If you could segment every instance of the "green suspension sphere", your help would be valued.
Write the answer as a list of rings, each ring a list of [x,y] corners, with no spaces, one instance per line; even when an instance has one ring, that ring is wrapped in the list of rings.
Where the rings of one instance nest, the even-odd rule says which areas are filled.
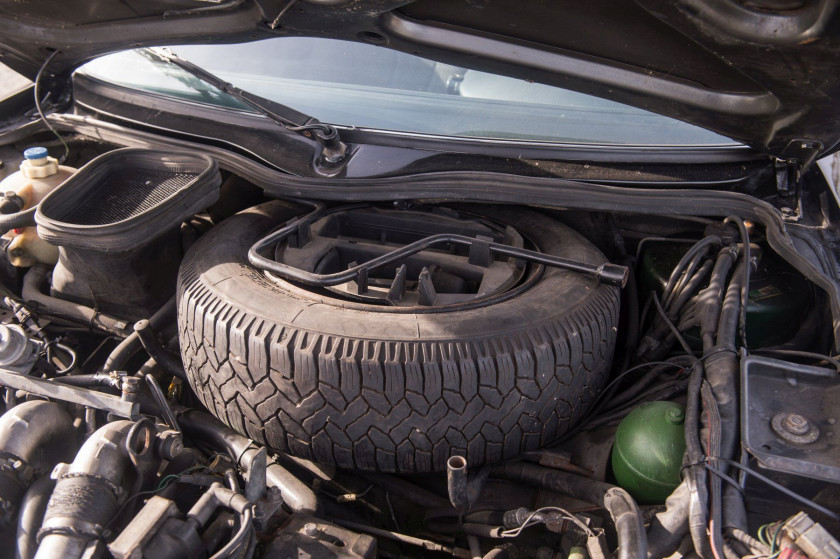
[[[640,405],[624,418],[619,425],[616,433],[611,462],[616,482],[642,504],[662,504],[681,481],[680,475],[685,446],[684,421],[684,409],[682,405],[667,401],[657,401]]]

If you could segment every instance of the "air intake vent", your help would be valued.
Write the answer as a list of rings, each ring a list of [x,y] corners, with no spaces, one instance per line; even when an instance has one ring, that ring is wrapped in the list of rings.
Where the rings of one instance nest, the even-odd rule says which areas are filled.
[[[131,148],[113,151],[96,158],[70,178],[42,201],[36,216],[39,236],[59,246],[111,252],[123,252],[154,239],[175,227],[184,219],[212,204],[218,197],[218,189],[221,181],[215,160],[200,154],[171,152]]]

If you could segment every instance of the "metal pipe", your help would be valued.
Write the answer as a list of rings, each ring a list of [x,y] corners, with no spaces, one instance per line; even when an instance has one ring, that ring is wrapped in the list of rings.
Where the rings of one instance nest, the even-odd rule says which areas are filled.
[[[446,464],[447,478],[447,486],[449,498],[452,505],[459,513],[465,513],[470,507],[470,501],[467,489],[467,464],[466,459],[460,456],[453,456],[448,459]]]
[[[17,405],[0,417],[0,453],[5,467],[0,468],[0,506],[6,513],[6,522],[12,522],[18,506],[33,475],[42,475],[50,472],[58,462],[70,459],[75,451],[76,434],[73,428],[73,419],[65,410],[55,403],[43,401],[32,401]]]
[[[15,559],[33,559],[38,547],[36,538],[42,523],[49,499],[55,486],[55,482],[48,476],[44,476],[37,479],[28,489],[22,500],[18,517]]]
[[[454,244],[471,247],[475,246],[479,241],[468,236],[451,233],[434,234],[408,244],[376,257],[366,262],[335,273],[321,274],[310,272],[263,257],[261,251],[284,240],[299,231],[303,230],[324,214],[320,208],[313,212],[294,221],[261,239],[251,246],[248,252],[248,260],[255,267],[278,274],[285,278],[300,281],[309,285],[324,286],[338,285],[357,278],[360,273],[365,273],[388,265],[414,254],[441,244]],[[623,287],[629,278],[629,268],[622,265],[607,263],[597,265],[488,241],[481,241],[481,250],[505,256],[524,259],[548,266],[559,268],[593,276],[605,284]]]
[[[223,448],[243,470],[248,477],[260,450],[251,440],[224,425],[211,415],[195,410],[189,410],[179,416],[179,423],[184,432],[189,436],[207,441],[212,445]],[[318,508],[318,500],[314,491],[270,458],[267,463],[266,480],[268,486],[277,487],[280,491],[285,504],[295,512],[315,513]]]

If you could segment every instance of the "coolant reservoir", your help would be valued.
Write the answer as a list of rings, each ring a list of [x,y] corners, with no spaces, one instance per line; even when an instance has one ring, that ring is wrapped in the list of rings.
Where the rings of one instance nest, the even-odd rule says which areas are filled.
[[[33,147],[24,151],[24,160],[21,164],[20,171],[10,175],[0,182],[0,193],[8,198],[15,195],[24,203],[17,211],[29,209],[38,204],[44,197],[76,172],[75,168],[59,165],[56,159],[48,156],[47,148]],[[35,226],[9,231],[3,238],[10,241],[6,251],[9,260],[15,267],[30,267],[36,263],[55,264],[58,258],[58,248],[39,238]]]

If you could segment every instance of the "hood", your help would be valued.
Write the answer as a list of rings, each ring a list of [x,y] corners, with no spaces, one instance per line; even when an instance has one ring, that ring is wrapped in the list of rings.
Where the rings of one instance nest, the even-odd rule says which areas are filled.
[[[79,64],[105,53],[143,46],[252,41],[280,35],[309,35],[368,42],[461,66],[532,80],[606,98],[699,125],[782,159],[807,164],[817,156],[837,150],[840,139],[840,16],[833,0],[588,0],[584,2],[556,0],[181,0],[0,0],[0,61],[32,79],[51,52],[60,51],[51,62],[45,87],[60,87]]]

